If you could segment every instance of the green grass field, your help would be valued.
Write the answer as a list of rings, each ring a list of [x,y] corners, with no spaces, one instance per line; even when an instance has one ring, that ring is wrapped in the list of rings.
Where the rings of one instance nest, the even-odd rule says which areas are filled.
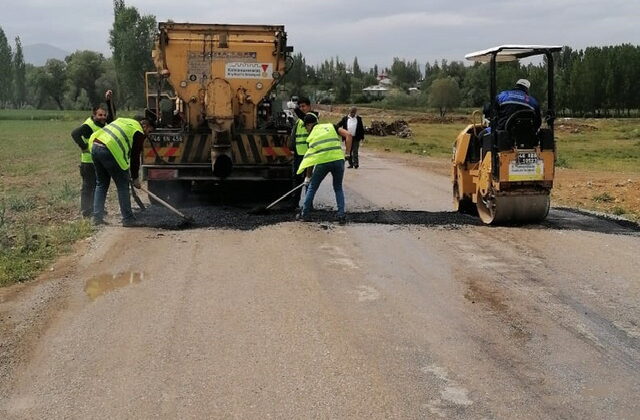
[[[593,170],[636,173],[640,172],[640,119],[610,119],[564,120],[560,119],[557,124],[558,156],[560,166],[576,169]]]
[[[5,110],[0,110],[0,121],[5,120],[10,120],[49,121],[53,120],[62,121],[78,121],[82,122],[87,116],[87,111],[67,110],[68,111],[48,110],[14,110],[9,109]]]
[[[640,173],[640,119],[573,119],[569,120],[558,119],[556,123],[556,133],[558,152],[558,166],[574,169],[636,173]],[[402,139],[392,136],[383,137],[367,136],[368,145],[380,149],[387,149],[397,152],[437,157],[450,157],[455,138],[465,126],[464,122],[447,123],[429,122],[410,123],[413,137],[408,139]],[[365,118],[365,125],[369,122]]]
[[[452,145],[457,135],[464,125],[431,123],[419,123],[410,125],[413,135],[412,137],[403,139],[392,136],[381,137],[373,136],[367,136],[366,139],[368,146],[381,149],[387,149],[394,152],[409,153],[420,155],[438,157],[450,157],[452,152]]]
[[[79,168],[79,150],[70,137],[70,132],[86,118],[86,113],[74,112],[64,113],[48,111],[0,111],[0,286],[33,279],[58,256],[69,251],[76,240],[92,235],[93,229],[89,223],[78,217],[80,183]]]

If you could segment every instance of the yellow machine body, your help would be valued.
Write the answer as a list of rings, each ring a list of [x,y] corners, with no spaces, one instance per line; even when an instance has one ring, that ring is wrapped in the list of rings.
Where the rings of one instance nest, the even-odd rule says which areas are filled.
[[[484,150],[481,135],[486,127],[480,124],[470,124],[458,134],[454,145],[452,163],[453,203],[455,211],[478,214],[484,223],[491,224],[528,222],[542,220],[547,216],[550,202],[550,192],[553,185],[555,154],[554,148],[542,149],[541,144],[529,149],[519,149],[515,147],[501,151],[488,147]]]
[[[291,179],[292,152],[288,147],[288,138],[291,127],[281,119],[274,107],[276,86],[283,79],[292,48],[288,47],[284,26],[203,24],[160,22],[153,55],[156,71],[146,74],[146,88],[147,110],[156,120],[156,128],[145,144],[143,154],[143,174],[152,188],[159,183],[178,181],[182,186],[194,181],[242,181],[287,181]]]
[[[556,155],[554,128],[555,113],[554,56],[562,50],[562,45],[522,45],[508,44],[474,52],[464,55],[467,60],[488,65],[490,102],[482,111],[474,111],[473,116],[479,115],[481,123],[476,123],[476,118],[456,137],[452,162],[452,183],[454,207],[458,212],[477,213],[485,224],[503,224],[541,221],[547,217],[550,205],[550,193],[553,186]],[[546,92],[546,112],[542,113],[538,100],[498,99],[498,64],[543,55],[547,71]],[[529,81],[525,80],[523,84],[517,83],[528,95]]]
[[[245,129],[256,129],[256,105],[285,73],[285,59],[286,35],[283,26],[253,25],[231,25],[176,23],[159,23],[159,33],[153,56],[158,73],[166,77],[177,96],[185,105],[189,125],[198,126],[205,119],[217,131],[227,131],[236,116]]]

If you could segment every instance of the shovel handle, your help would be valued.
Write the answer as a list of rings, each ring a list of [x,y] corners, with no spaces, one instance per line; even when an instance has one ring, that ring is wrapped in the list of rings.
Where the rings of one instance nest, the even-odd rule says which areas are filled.
[[[132,181],[130,181],[131,191],[132,196],[137,205],[139,206],[141,210],[145,210],[146,208],[144,204],[137,194],[135,190],[136,189]]]
[[[145,188],[141,186],[140,189],[154,199],[164,206],[166,208],[182,218],[186,220],[191,220],[191,219],[165,201],[160,198],[156,195],[152,193]]]
[[[301,184],[300,184],[291,190],[286,193],[278,199],[270,204],[265,208],[267,210],[274,206],[286,198],[291,194],[304,186],[304,183],[303,183]]]

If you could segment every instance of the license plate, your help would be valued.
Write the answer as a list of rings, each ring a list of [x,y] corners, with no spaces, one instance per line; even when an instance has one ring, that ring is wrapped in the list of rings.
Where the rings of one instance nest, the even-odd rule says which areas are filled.
[[[538,162],[538,157],[536,152],[519,152],[517,158],[517,164],[520,165],[525,165],[534,164]]]
[[[182,142],[183,138],[182,133],[151,133],[149,136],[149,140],[155,143],[173,143]]]

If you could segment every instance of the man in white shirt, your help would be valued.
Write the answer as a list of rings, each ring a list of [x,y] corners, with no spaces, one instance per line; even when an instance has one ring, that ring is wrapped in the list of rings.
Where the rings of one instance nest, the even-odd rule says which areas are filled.
[[[349,158],[349,168],[359,168],[359,146],[361,141],[364,140],[364,126],[361,117],[357,113],[357,107],[351,107],[349,114],[345,115],[337,125],[346,130],[352,135],[353,139],[351,154]]]

